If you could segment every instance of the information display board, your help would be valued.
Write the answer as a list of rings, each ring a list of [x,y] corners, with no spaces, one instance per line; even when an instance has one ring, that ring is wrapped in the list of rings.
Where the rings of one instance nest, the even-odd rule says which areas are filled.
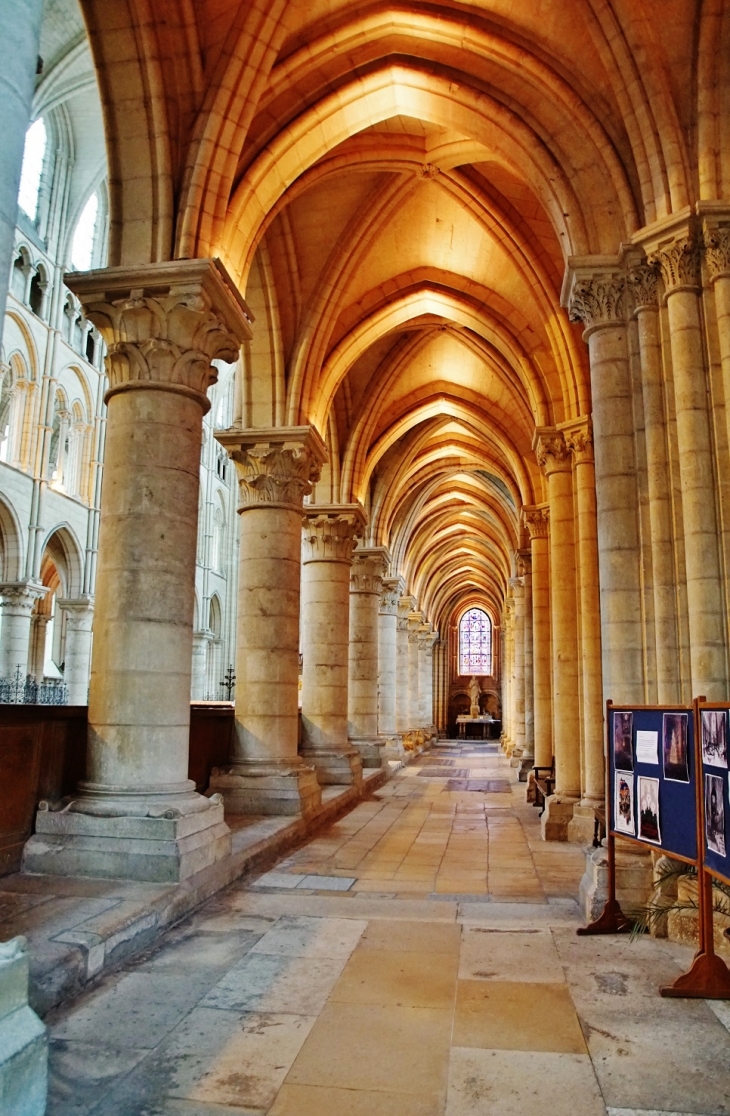
[[[719,703],[706,703],[699,700],[697,704],[702,774],[701,782],[702,804],[702,832],[704,863],[707,871],[730,883],[730,835],[729,831],[730,815],[728,753],[730,738],[730,705]]]
[[[697,835],[697,764],[693,707],[615,707],[609,703],[607,708],[608,792],[608,820],[611,834],[661,849],[676,858],[695,864],[698,858]]]

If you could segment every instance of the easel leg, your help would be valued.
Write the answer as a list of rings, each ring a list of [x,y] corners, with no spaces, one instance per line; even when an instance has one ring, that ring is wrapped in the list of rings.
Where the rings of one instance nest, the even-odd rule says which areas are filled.
[[[712,879],[702,866],[699,875],[699,901],[700,947],[689,971],[681,976],[671,985],[660,989],[662,997],[683,998],[730,999],[730,971],[725,963],[714,951],[712,895]]]

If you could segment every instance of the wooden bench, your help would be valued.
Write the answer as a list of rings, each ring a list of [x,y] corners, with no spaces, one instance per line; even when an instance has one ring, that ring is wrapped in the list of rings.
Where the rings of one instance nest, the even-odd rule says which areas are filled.
[[[553,794],[555,783],[555,761],[553,757],[550,767],[538,766],[533,766],[535,793],[535,799],[533,805],[540,808],[540,815],[544,811],[546,798]]]
[[[605,837],[607,832],[606,823],[606,811],[605,806],[600,806],[595,808],[595,817],[593,847],[597,848],[601,846],[603,838]]]

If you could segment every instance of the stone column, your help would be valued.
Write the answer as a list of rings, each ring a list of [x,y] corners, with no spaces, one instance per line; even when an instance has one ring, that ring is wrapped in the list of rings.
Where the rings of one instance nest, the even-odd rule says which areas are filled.
[[[512,713],[514,718],[512,739],[514,745],[511,755],[511,766],[520,768],[525,744],[525,713],[524,634],[525,624],[524,585],[521,577],[510,578],[514,607],[512,635]]]
[[[30,647],[28,672],[39,684],[44,678],[45,654],[47,627],[52,618],[50,614],[34,612],[31,617]]]
[[[18,210],[18,197],[26,131],[29,125],[38,59],[43,6],[43,0],[3,0],[3,65],[0,74],[0,132],[2,136],[3,156],[0,166],[0,307],[4,308],[0,320],[0,343],[2,339],[4,309],[6,304]]]
[[[191,685],[191,699],[195,701],[205,700],[207,693],[207,662],[208,644],[213,634],[207,630],[193,632],[192,668]]]
[[[364,768],[379,768],[382,762],[380,749],[383,741],[378,737],[378,689],[379,667],[378,654],[379,612],[384,574],[387,568],[389,556],[384,548],[359,548],[354,552],[350,577],[349,628],[348,733],[351,745],[359,750]]]
[[[419,628],[418,651],[419,683],[418,688],[419,697],[418,710],[420,727],[429,728],[434,724],[433,703],[433,644],[438,635],[432,631],[431,623],[425,623]]]
[[[411,612],[408,617],[408,685],[409,703],[408,714],[409,730],[413,731],[421,728],[420,717],[420,697],[419,690],[420,678],[419,647],[420,627],[423,621],[423,615],[419,612]]]
[[[210,786],[223,795],[227,810],[237,813],[310,816],[321,806],[321,793],[314,768],[298,754],[299,720],[298,698],[301,561],[301,528],[304,497],[310,494],[328,453],[316,430],[306,426],[219,431],[215,437],[227,448],[235,464],[239,483],[240,540],[238,580],[235,723],[230,765],[214,771]]]
[[[383,578],[379,606],[378,629],[378,734],[384,742],[394,742],[397,730],[396,709],[397,674],[397,613],[399,601],[404,587],[402,577]]]
[[[551,662],[550,605],[548,537],[549,509],[547,505],[523,506],[523,517],[531,542],[533,680],[534,702],[534,763],[542,767],[549,767],[552,759],[552,707]]]
[[[504,637],[503,686],[503,708],[502,747],[506,754],[510,757],[515,745],[514,730],[514,714],[513,659],[514,643],[513,636],[515,605],[510,582],[508,594],[504,607],[504,619],[503,623]]]
[[[348,684],[350,572],[355,541],[364,531],[365,517],[360,504],[347,505],[308,505],[305,509],[305,523],[303,549],[301,634],[303,657],[302,690],[302,757],[315,766],[320,783],[360,785],[362,780],[362,761],[359,751],[348,743]]]
[[[535,762],[534,731],[534,682],[533,629],[532,577],[531,570],[532,564],[530,551],[519,551],[518,556],[518,573],[522,580],[524,612],[523,635],[524,710],[524,748],[519,767],[519,781],[525,781]]]
[[[211,360],[236,361],[242,341],[251,337],[247,308],[222,267],[212,260],[182,260],[133,269],[123,267],[66,276],[107,343],[108,406],[90,692],[86,781],[62,812],[39,809],[35,835],[25,847],[24,869],[35,872],[170,881],[186,878],[230,852],[230,835],[219,798],[197,794],[188,774],[192,637],[202,419],[209,406],[206,392],[217,376]]]
[[[566,840],[568,824],[581,791],[580,764],[580,744],[581,734],[578,677],[577,605],[573,494],[570,454],[562,432],[555,430],[538,430],[536,436],[537,459],[547,478],[550,510],[550,534],[549,538],[553,700],[553,737],[556,781],[555,794],[549,799],[541,819],[544,839]]]
[[[68,691],[68,704],[86,706],[88,702],[92,641],[92,625],[94,613],[94,599],[88,595],[80,598],[57,600],[57,604],[66,615],[66,628],[64,662],[64,678]]]
[[[581,704],[582,708],[582,770],[581,801],[575,808],[568,839],[589,845],[594,835],[595,808],[603,803],[605,795],[604,748],[604,718],[601,669],[601,643],[596,516],[596,503],[592,432],[589,418],[585,417],[563,428],[567,445],[572,455],[576,519],[576,551],[579,612]]]
[[[718,336],[718,340],[721,364],[728,442],[730,447],[730,213],[726,212],[705,220],[703,231],[706,264],[709,281],[714,291]]]
[[[7,678],[14,676],[18,667],[23,680],[29,672],[31,625],[35,602],[45,596],[47,588],[38,583],[27,581],[20,582],[0,584],[0,676]]]
[[[640,556],[632,394],[625,308],[625,277],[618,267],[589,266],[572,268],[568,276],[570,319],[585,323],[584,339],[589,344],[595,465],[602,644],[603,697],[619,703],[641,704],[644,700],[643,639],[640,576]]]
[[[637,266],[628,275],[638,330],[647,467],[647,481],[649,504],[657,682],[657,701],[665,705],[681,699],[677,621],[672,498],[667,438],[667,417],[665,411],[663,369],[658,300],[658,270],[647,266]]]
[[[399,734],[406,734],[410,728],[409,663],[408,616],[412,609],[415,602],[414,598],[407,596],[401,598],[398,605],[396,635],[396,729]]]
[[[668,315],[674,386],[676,424],[682,504],[690,643],[691,686],[693,695],[704,695],[710,700],[725,700],[727,696],[727,672],[723,600],[719,554],[713,452],[707,397],[707,386],[701,314],[700,247],[692,233],[685,228],[665,242],[658,244],[648,260],[661,266]]]

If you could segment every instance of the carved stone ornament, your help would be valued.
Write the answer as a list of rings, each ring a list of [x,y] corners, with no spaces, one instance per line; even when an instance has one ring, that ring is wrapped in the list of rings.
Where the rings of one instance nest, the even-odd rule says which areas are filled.
[[[407,617],[403,616],[398,616],[397,621],[397,631],[399,632],[408,633],[408,622]]]
[[[549,525],[549,508],[546,506],[525,506],[522,511],[523,519],[531,540],[538,538],[547,538]]]
[[[705,257],[711,283],[721,277],[726,278],[730,277],[730,226],[710,227],[706,221],[703,230],[703,238],[705,253]]]
[[[234,458],[238,472],[240,505],[239,512],[250,506],[265,505],[285,505],[298,510],[302,510],[304,497],[310,495],[314,484],[319,479],[322,463],[309,447],[285,448],[264,443],[239,451]]]
[[[626,317],[625,294],[625,278],[621,275],[607,275],[577,280],[573,289],[569,306],[569,319],[574,322],[582,322],[587,329],[608,324],[623,323]]]
[[[648,264],[660,267],[665,289],[667,295],[682,289],[698,289],[700,285],[701,246],[694,237],[685,236],[658,250],[646,259]]]
[[[555,472],[568,470],[571,466],[571,456],[563,433],[559,431],[554,431],[549,433],[539,434],[536,441],[535,451],[538,464],[548,477]]]
[[[351,562],[357,538],[362,536],[365,525],[365,518],[362,509],[354,505],[343,505],[340,510],[335,506],[324,508],[312,505],[304,508],[303,555],[303,562],[318,561],[326,561]]]
[[[396,616],[398,612],[398,608],[403,587],[403,581],[399,578],[384,578],[382,581],[379,610],[380,614]]]
[[[107,346],[108,398],[121,390],[145,387],[177,391],[198,396],[207,408],[206,390],[218,379],[211,362],[216,359],[231,363],[238,359],[241,343],[252,336],[247,307],[219,263],[212,260],[183,260],[133,269],[117,268],[68,275],[66,281],[83,303],[84,312],[103,336]]]
[[[594,458],[593,451],[593,437],[590,423],[586,422],[585,424],[564,432],[567,448],[573,456],[576,464],[584,464],[593,462]]]
[[[522,578],[531,575],[532,569],[532,557],[530,551],[522,550],[516,552],[516,561],[517,577]]]
[[[632,299],[635,312],[644,309],[658,309],[659,293],[659,268],[655,265],[642,264],[631,269],[628,275],[628,290]]]
[[[381,555],[375,555],[354,551],[350,576],[350,591],[354,593],[366,593],[380,596],[383,585],[383,574],[385,570],[385,563]]]

